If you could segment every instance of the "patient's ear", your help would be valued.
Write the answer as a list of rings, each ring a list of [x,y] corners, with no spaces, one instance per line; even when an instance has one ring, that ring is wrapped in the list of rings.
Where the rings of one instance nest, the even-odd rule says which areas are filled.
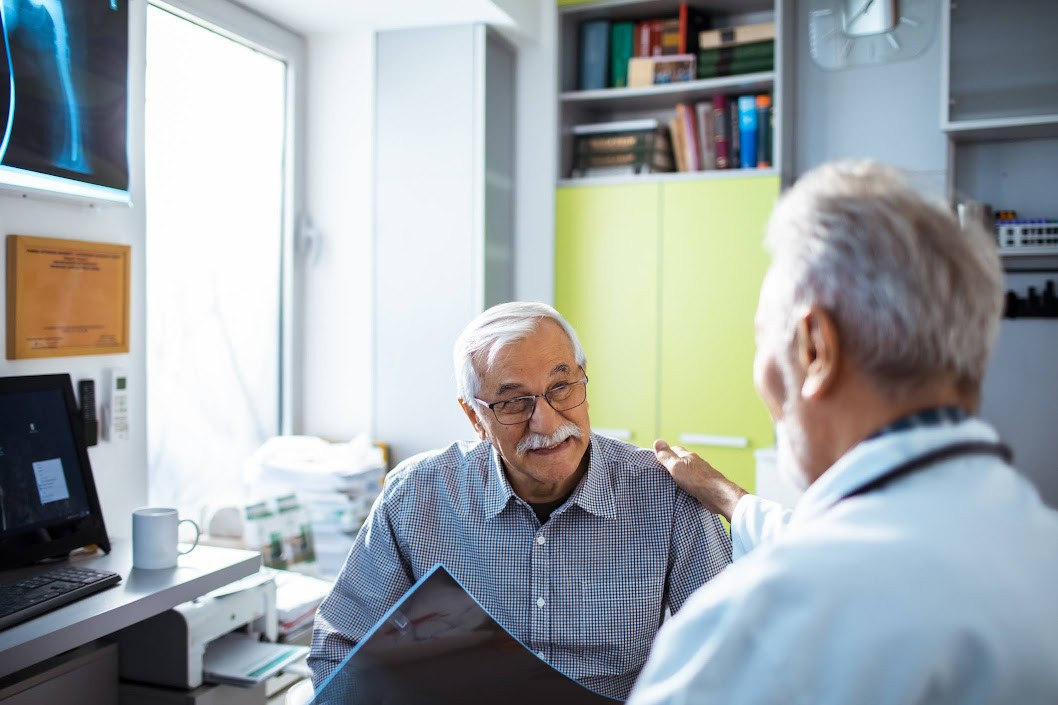
[[[486,435],[485,430],[473,406],[460,398],[458,402],[468,418],[475,431],[482,440],[486,440]]]

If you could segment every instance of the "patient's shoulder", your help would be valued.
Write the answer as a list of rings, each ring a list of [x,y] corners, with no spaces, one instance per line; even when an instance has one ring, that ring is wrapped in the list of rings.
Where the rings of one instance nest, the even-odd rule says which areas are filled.
[[[391,484],[433,482],[440,476],[448,476],[461,473],[469,466],[485,464],[489,462],[491,446],[483,441],[457,441],[446,447],[419,453],[406,459],[387,475],[386,482],[387,488]]]

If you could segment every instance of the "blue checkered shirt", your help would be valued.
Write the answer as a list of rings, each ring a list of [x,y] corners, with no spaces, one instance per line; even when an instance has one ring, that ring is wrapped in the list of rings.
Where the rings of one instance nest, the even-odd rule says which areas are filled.
[[[357,642],[424,573],[441,562],[506,629],[553,666],[594,691],[624,700],[645,662],[667,606],[674,614],[694,591],[725,568],[731,561],[731,540],[718,518],[681,490],[650,451],[592,433],[589,470],[568,500],[542,525],[529,505],[513,493],[497,454],[488,442],[460,443],[407,460],[390,474],[384,489],[357,538],[331,594],[318,609],[309,662],[317,688]]]

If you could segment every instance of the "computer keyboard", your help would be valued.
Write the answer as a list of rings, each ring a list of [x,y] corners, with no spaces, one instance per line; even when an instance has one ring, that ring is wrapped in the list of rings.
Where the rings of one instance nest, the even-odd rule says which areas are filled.
[[[54,566],[47,571],[13,582],[0,585],[0,629],[4,629],[109,587],[119,582],[122,578],[117,573],[67,565]]]

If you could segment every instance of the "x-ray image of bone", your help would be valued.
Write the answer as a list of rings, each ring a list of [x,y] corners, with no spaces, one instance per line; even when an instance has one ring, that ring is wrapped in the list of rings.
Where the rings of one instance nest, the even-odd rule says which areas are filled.
[[[4,0],[4,28],[9,33],[17,29],[34,34],[40,46],[49,45],[53,53],[58,81],[61,89],[64,107],[64,121],[63,141],[56,154],[51,157],[53,164],[61,168],[87,174],[90,168],[84,153],[80,108],[72,79],[69,38],[62,0]],[[17,95],[17,84],[12,96],[13,103]],[[110,4],[113,9],[117,0],[111,0]]]

